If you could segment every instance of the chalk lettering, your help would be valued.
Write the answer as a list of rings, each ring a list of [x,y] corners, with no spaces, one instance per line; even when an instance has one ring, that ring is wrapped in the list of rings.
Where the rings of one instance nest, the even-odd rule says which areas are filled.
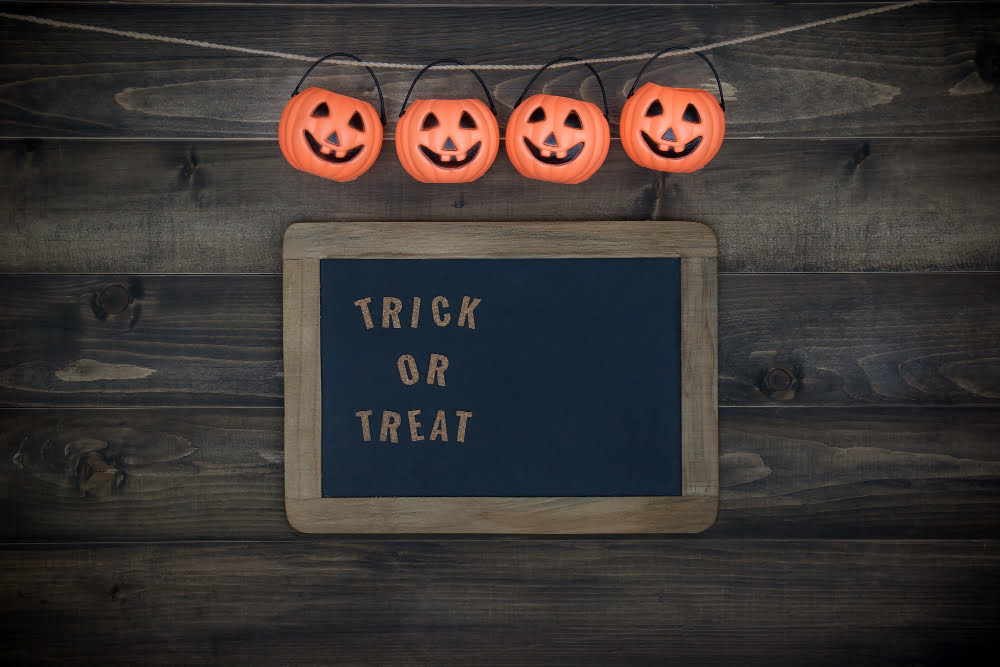
[[[354,302],[354,304],[360,308],[366,329],[372,329],[374,325],[369,309],[369,305],[371,301],[371,297],[365,297]]]
[[[429,438],[432,442],[439,436],[443,443],[448,441],[448,434],[447,429],[446,414],[444,410],[438,410]]]
[[[459,418],[459,422],[457,434],[457,442],[464,442],[467,428],[467,420],[472,418],[473,414],[471,412],[461,411],[456,411],[456,414]]]
[[[457,326],[463,326],[467,318],[468,324],[468,328],[475,330],[474,309],[481,303],[481,299],[477,298],[473,298],[470,306],[470,297],[464,295],[457,322]]]
[[[391,411],[383,411],[380,433],[380,441],[386,442],[387,437],[394,443],[398,443],[398,439],[397,430],[401,423],[401,417],[399,413]]]
[[[421,301],[421,297],[413,297],[412,301],[411,318],[411,328],[418,328]]]
[[[360,411],[354,414],[361,419],[362,438],[366,442],[371,442],[370,417],[372,414],[372,410],[368,410],[366,411]]]
[[[433,353],[430,356],[427,377],[427,384],[435,384],[435,377],[438,386],[446,386],[444,372],[449,367],[449,360],[445,355]]]
[[[439,307],[448,308],[449,304],[448,300],[442,296],[436,296],[431,302],[432,317],[436,325],[440,327],[448,326],[452,316],[447,311],[442,315],[439,311]]]
[[[449,418],[446,410],[437,410],[430,432],[428,437],[422,431],[424,425],[420,420],[422,410],[411,410],[399,411],[383,410],[381,416],[379,438],[381,442],[399,443],[401,438],[405,440],[408,435],[410,443],[439,440],[444,443],[449,442]],[[473,416],[473,412],[457,410],[453,413],[458,419],[456,435],[457,442],[465,442],[471,420]],[[364,442],[371,442],[373,435],[371,428],[372,409],[354,413],[361,421],[362,438]],[[402,429],[403,423],[402,415],[405,411],[406,417],[406,427]]]
[[[418,381],[420,376],[415,359],[410,354],[404,354],[398,358],[397,365],[401,381],[406,385],[413,385]]]
[[[383,297],[382,324],[382,328],[390,328],[390,320],[393,328],[401,328],[399,318],[399,314],[402,309],[402,304],[401,300],[395,297]]]
[[[401,320],[404,310],[403,299],[392,296],[383,296],[382,301],[382,312],[381,327],[386,329],[391,328],[402,329]],[[466,295],[462,299],[459,312],[455,321],[458,327],[466,327],[476,330],[475,310],[481,303],[483,299]],[[431,318],[437,327],[445,327],[452,323],[452,315],[449,311],[450,303],[446,296],[438,295],[431,300]],[[366,297],[352,303],[359,308],[366,329],[371,329],[375,327],[370,307],[372,297]],[[419,328],[421,314],[422,298],[418,296],[412,296],[409,323],[411,329]]]
[[[424,436],[419,434],[419,430],[422,425],[416,418],[420,415],[421,411],[419,410],[412,410],[407,412],[411,442],[416,442],[424,440]]]

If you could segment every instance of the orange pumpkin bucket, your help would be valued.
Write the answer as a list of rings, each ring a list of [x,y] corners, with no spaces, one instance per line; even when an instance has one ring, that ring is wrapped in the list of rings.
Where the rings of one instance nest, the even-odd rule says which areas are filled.
[[[373,71],[366,67],[374,82],[378,93],[381,111],[377,114],[373,106],[364,101],[316,87],[310,87],[300,92],[299,88],[314,68],[326,59],[337,56],[346,57],[361,62],[356,56],[344,53],[333,53],[317,60],[303,75],[283,111],[279,124],[279,146],[286,160],[294,167],[303,171],[340,182],[353,180],[369,169],[380,153],[386,119],[381,87]]]
[[[577,57],[561,57],[543,66],[532,78],[516,102],[506,129],[506,149],[511,162],[522,175],[537,180],[569,184],[580,183],[594,174],[605,161],[610,145],[607,99],[603,83],[596,71],[590,64],[583,63],[593,74],[599,85],[604,103],[604,113],[593,103],[562,96],[539,94],[523,99],[531,86],[546,68],[561,62],[581,62]]]
[[[464,63],[453,59],[440,59],[429,64],[417,75],[405,96],[396,128],[396,150],[401,164],[408,173],[419,181],[427,183],[458,183],[474,181],[486,173],[494,161],[499,148],[499,133],[494,102],[484,81],[475,70],[468,68],[481,84],[490,107],[475,99],[416,99],[407,110],[407,102],[419,78],[433,66],[443,63],[451,63],[467,67]]]
[[[719,90],[718,101],[706,90],[673,88],[647,83],[635,90],[640,78],[654,59],[669,51],[686,49],[688,47],[669,47],[656,54],[643,66],[631,87],[621,114],[620,129],[622,145],[629,157],[640,166],[655,170],[678,173],[689,173],[701,168],[714,158],[722,144],[725,131],[725,104],[719,76],[713,64],[701,53],[693,52],[708,64],[715,76]]]

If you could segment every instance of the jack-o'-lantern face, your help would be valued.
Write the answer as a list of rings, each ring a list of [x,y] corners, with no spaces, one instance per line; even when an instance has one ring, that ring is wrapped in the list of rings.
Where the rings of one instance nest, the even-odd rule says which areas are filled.
[[[453,183],[474,181],[484,174],[493,163],[499,148],[499,129],[494,115],[483,103],[475,99],[449,100],[414,100],[396,126],[396,150],[402,166],[417,180],[428,183]]]
[[[716,155],[723,141],[725,130],[724,112],[714,96],[702,89],[682,89],[665,87],[652,83],[646,83],[627,100],[623,108],[620,125],[622,144],[631,159],[641,166],[656,170],[679,173],[692,172],[704,166]]]
[[[301,170],[340,182],[353,180],[370,168],[380,152],[383,136],[383,129],[378,113],[366,102],[311,86],[291,98],[284,110],[279,125],[279,145],[285,157],[291,165]]]
[[[524,176],[539,180],[571,184],[585,180],[598,170],[606,158],[610,144],[610,134],[607,120],[596,105],[584,101],[553,95],[536,94],[528,98],[515,108],[506,129],[507,151],[513,165]]]

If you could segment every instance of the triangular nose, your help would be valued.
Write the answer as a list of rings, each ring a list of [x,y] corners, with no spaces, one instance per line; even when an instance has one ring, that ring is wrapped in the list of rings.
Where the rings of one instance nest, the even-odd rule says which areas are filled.
[[[662,135],[662,139],[669,141],[677,141],[672,127],[667,129],[667,131]]]
[[[339,138],[335,130],[332,134],[327,137],[327,141],[332,144],[336,146],[340,146]]]
[[[543,143],[548,146],[557,147],[558,143],[553,133],[550,133]]]
[[[458,149],[449,135],[444,143],[443,150],[456,151]]]

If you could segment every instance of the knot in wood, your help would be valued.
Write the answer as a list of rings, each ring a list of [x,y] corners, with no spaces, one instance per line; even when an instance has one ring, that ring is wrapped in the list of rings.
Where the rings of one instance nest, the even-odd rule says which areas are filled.
[[[782,368],[774,368],[769,371],[765,378],[765,386],[770,392],[777,393],[789,391],[794,383],[794,379],[790,372]]]
[[[117,490],[124,480],[124,475],[113,462],[107,460],[97,452],[88,452],[79,462],[76,467],[77,484],[82,496],[102,497]]]
[[[125,311],[132,302],[132,296],[128,286],[120,283],[116,283],[107,286],[102,289],[97,298],[98,304],[103,311],[110,315],[119,314]]]

